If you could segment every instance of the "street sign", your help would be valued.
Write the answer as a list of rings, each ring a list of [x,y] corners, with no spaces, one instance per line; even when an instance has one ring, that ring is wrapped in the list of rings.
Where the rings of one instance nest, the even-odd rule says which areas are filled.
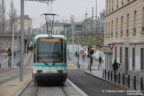
[[[84,50],[81,50],[80,53],[83,54],[84,54]]]
[[[104,54],[112,54],[112,50],[111,50],[108,48],[104,48],[103,50]]]
[[[114,48],[115,44],[113,43],[109,44],[108,45],[111,50]]]
[[[1,53],[6,53],[6,50],[4,49],[2,49]]]

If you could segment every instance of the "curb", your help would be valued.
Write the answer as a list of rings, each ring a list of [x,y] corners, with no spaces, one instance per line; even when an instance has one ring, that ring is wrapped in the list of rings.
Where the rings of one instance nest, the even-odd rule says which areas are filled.
[[[27,81],[21,88],[17,90],[15,94],[12,96],[20,96],[22,92],[27,88],[25,87],[29,87],[28,86],[32,81],[32,79],[31,79]]]
[[[73,85],[71,86],[73,87],[83,96],[89,96],[77,86],[71,81],[68,79],[67,78],[67,82],[71,84],[69,85]]]
[[[109,81],[99,77],[92,74],[86,71],[84,71],[85,73],[94,77],[98,79],[102,80],[107,83],[112,85],[113,86],[126,89],[130,90],[134,90],[132,89],[127,87],[113,82]]]
[[[139,93],[135,90],[119,84],[109,81],[94,75],[86,71],[84,71],[86,74],[88,74],[88,75],[92,76],[98,79],[103,80],[106,83],[110,84],[111,85],[116,87],[123,88],[128,90],[131,90],[134,91],[135,93]],[[140,96],[144,96],[144,93],[142,93],[143,95],[140,95]],[[138,96],[139,96],[139,95]]]

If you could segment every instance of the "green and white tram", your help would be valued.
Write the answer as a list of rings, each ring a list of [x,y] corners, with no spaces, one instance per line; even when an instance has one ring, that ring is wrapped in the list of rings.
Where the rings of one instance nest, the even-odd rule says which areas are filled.
[[[67,42],[66,38],[62,35],[53,35],[41,34],[36,36],[33,41],[33,61],[32,70],[33,80],[37,82],[65,82],[67,77],[67,46]]]

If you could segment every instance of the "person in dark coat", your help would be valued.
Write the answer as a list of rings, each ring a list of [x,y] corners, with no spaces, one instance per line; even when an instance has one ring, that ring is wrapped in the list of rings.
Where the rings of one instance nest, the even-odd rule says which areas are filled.
[[[114,73],[115,72],[116,72],[120,66],[119,62],[118,64],[116,60],[114,60],[114,62],[112,66],[113,66]]]
[[[11,68],[11,49],[9,47],[8,52],[8,67]]]
[[[114,62],[112,66],[114,71],[114,81],[116,82],[117,81],[117,77],[116,73],[118,69],[120,66],[120,64],[115,61],[117,60],[114,60]]]
[[[99,63],[100,65],[102,61],[102,57],[100,55],[99,59]]]

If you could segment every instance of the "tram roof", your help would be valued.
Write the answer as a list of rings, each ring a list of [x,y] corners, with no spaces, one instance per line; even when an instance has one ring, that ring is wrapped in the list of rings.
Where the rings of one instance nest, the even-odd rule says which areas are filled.
[[[67,38],[63,35],[52,35],[44,34],[41,34],[37,35],[33,38],[36,39],[43,37],[53,37],[65,39]]]

